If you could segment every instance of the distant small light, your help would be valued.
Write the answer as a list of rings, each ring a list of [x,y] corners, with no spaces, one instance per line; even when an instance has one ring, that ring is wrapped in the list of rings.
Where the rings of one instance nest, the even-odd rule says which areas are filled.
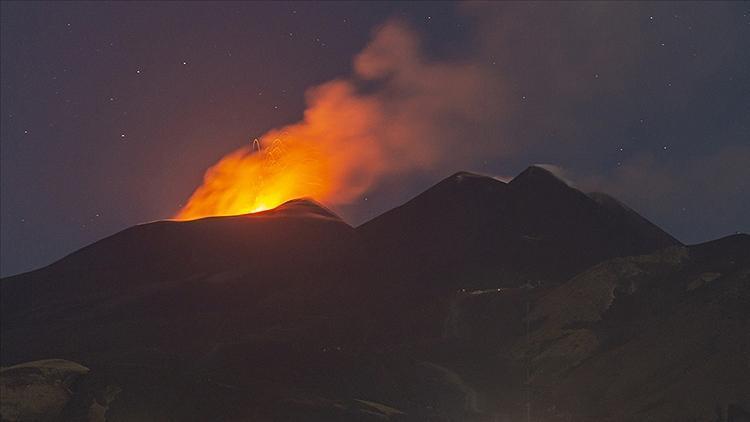
[[[182,62],[183,65],[187,65],[187,62],[185,61]]]
[[[121,138],[125,138],[126,135],[123,133],[122,135],[121,133]]]

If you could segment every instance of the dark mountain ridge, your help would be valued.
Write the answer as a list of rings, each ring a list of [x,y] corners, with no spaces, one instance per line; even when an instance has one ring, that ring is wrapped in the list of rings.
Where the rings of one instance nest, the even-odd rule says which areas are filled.
[[[173,343],[177,350],[199,330],[178,341],[170,338],[172,333],[203,326],[206,321],[237,318],[237,323],[251,317],[262,321],[261,315],[282,318],[286,315],[271,308],[286,295],[299,299],[283,305],[289,314],[301,314],[313,308],[327,306],[330,301],[357,288],[354,273],[358,271],[366,257],[357,232],[333,213],[311,200],[293,200],[269,211],[239,216],[206,218],[192,221],[161,221],[135,226],[88,246],[40,270],[3,279],[0,285],[4,337],[8,340],[3,350],[4,360],[18,346],[43,357],[51,337],[64,344],[67,337],[86,332],[85,323],[96,324],[103,318],[131,324],[148,323],[152,318],[164,320],[167,335],[161,340],[155,331],[150,340],[138,336],[117,338],[115,333],[98,333],[97,341],[70,344],[63,349],[89,356],[103,344],[122,344],[147,342],[160,347]],[[29,336],[12,328],[29,323],[38,324],[39,336]],[[76,315],[80,325],[71,324],[64,329],[56,322]],[[43,321],[56,321],[47,326]]]
[[[742,359],[750,350],[750,236],[743,234],[687,247],[618,201],[601,193],[584,194],[540,167],[532,166],[508,183],[463,171],[451,176],[406,203],[358,227],[349,226],[328,209],[310,200],[292,200],[273,210],[248,215],[150,223],[132,227],[82,249],[45,268],[1,280],[2,365],[41,360],[3,369],[0,385],[6,398],[37,388],[62,389],[57,420],[85,420],[95,407],[110,422],[135,420],[382,421],[476,421],[519,420],[533,404],[535,419],[550,421],[739,421],[750,404],[750,374]],[[16,402],[3,401],[3,418]]]
[[[516,286],[529,282],[560,282],[589,266],[608,258],[641,254],[680,244],[676,239],[636,214],[617,207],[605,206],[559,179],[546,169],[532,165],[507,184],[494,178],[462,172],[451,176],[404,204],[373,219],[357,228],[375,255],[398,273],[413,276],[415,272],[424,274],[433,283],[444,276],[461,283],[488,283],[492,285]],[[475,280],[459,280],[472,272]],[[450,287],[468,287],[463,284]]]

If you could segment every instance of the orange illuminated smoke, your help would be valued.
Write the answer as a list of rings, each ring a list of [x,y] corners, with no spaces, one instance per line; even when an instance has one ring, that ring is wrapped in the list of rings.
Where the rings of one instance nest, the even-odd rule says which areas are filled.
[[[273,208],[288,200],[301,197],[324,198],[328,196],[326,162],[315,149],[313,143],[295,142],[285,142],[281,137],[267,143],[266,148],[249,146],[241,148],[226,156],[206,172],[204,183],[194,193],[187,204],[176,217],[180,219],[193,219],[207,216],[222,215],[232,215],[256,212]]]
[[[316,88],[308,93],[309,106],[302,122],[266,133],[257,143],[249,144],[227,155],[206,171],[203,183],[192,195],[187,203],[174,218],[181,219],[193,219],[210,216],[234,215],[261,211],[273,208],[291,199],[307,197],[332,205],[349,201],[364,191],[382,167],[380,150],[372,137],[372,126],[377,120],[376,104],[370,100],[357,96],[348,82],[334,81]]]
[[[272,208],[292,199],[310,197],[331,207],[352,201],[384,177],[434,168],[436,164],[450,161],[454,166],[482,153],[481,145],[473,141],[466,129],[478,128],[481,121],[495,118],[494,97],[486,97],[488,90],[480,67],[461,63],[430,62],[420,51],[418,37],[405,25],[395,21],[387,23],[376,31],[372,40],[354,59],[354,75],[350,78],[334,80],[307,91],[307,106],[302,121],[264,134],[255,148],[250,144],[231,152],[207,170],[202,185],[197,188],[187,203],[175,216],[179,219],[192,219],[210,216],[243,214]],[[365,84],[369,89],[357,89],[362,81],[378,83]]]

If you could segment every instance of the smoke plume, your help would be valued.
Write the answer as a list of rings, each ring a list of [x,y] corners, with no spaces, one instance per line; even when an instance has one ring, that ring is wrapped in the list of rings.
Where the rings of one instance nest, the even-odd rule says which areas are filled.
[[[375,185],[384,176],[431,169],[450,160],[467,161],[484,151],[480,148],[463,149],[458,139],[468,139],[465,128],[487,119],[489,95],[480,67],[469,63],[430,62],[421,52],[419,37],[403,23],[392,20],[376,30],[372,40],[354,59],[354,73],[350,78],[334,80],[312,88],[306,94],[307,107],[302,121],[266,132],[255,147],[250,144],[228,154],[206,172],[203,183],[175,218],[190,219],[207,216],[239,214],[269,209],[295,197],[310,197],[332,206],[349,202]]]

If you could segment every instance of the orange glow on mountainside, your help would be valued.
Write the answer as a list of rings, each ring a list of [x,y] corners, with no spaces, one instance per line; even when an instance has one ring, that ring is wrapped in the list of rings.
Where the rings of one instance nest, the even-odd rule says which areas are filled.
[[[271,209],[291,199],[307,197],[332,207],[353,201],[378,183],[392,182],[394,176],[434,169],[437,164],[457,166],[484,150],[465,130],[466,126],[494,116],[485,97],[486,88],[480,68],[472,65],[432,62],[422,54],[418,35],[399,22],[389,22],[376,31],[371,42],[353,60],[353,76],[327,82],[306,91],[307,106],[302,121],[265,133],[256,143],[250,143],[226,155],[206,171],[202,185],[195,190],[187,203],[176,215],[176,219],[194,219],[203,217],[241,214]]]
[[[300,197],[326,198],[330,194],[327,181],[326,160],[322,159],[311,143],[285,141],[281,138],[276,138],[264,148],[259,150],[251,146],[241,148],[224,157],[207,171],[202,185],[193,194],[188,203],[175,218],[182,219],[193,219],[208,216],[233,215],[264,211],[275,207],[288,200]]]
[[[185,206],[176,214],[175,219],[186,220],[212,216],[236,215],[261,211],[273,208],[291,199],[306,197],[331,205],[347,202],[359,195],[371,184],[371,178],[381,171],[383,159],[371,133],[376,120],[376,103],[353,94],[351,85],[337,80],[316,88],[308,94],[309,105],[303,121],[265,134],[260,140],[231,152],[206,171],[203,184],[196,189]]]

